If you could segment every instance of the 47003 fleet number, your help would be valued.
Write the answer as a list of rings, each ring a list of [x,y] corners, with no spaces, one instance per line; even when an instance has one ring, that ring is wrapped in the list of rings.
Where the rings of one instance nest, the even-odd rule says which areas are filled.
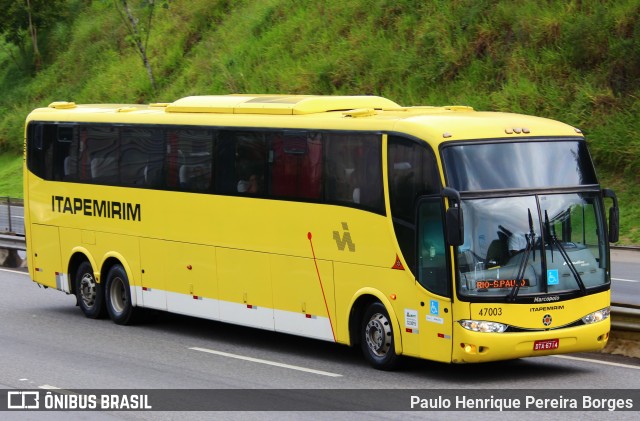
[[[502,316],[502,308],[500,307],[488,307],[486,308],[481,308],[479,312],[479,316]]]

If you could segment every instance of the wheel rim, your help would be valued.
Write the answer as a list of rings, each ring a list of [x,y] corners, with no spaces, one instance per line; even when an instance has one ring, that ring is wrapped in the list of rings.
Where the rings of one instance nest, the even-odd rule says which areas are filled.
[[[390,349],[391,345],[392,332],[390,323],[386,316],[380,313],[375,313],[370,319],[365,328],[365,339],[371,353],[379,357],[384,357]]]
[[[128,303],[127,296],[125,289],[125,284],[121,277],[115,277],[111,283],[111,287],[109,292],[110,296],[110,300],[112,308],[116,314],[121,314],[125,309]]]
[[[82,277],[80,283],[80,293],[82,301],[87,308],[91,308],[95,304],[96,296],[96,284],[95,280],[91,274],[85,273]]]

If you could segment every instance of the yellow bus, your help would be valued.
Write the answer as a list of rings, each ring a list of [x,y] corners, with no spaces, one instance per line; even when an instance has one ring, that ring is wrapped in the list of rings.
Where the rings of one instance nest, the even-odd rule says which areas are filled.
[[[33,111],[27,118],[25,132],[24,198],[29,271],[33,282],[76,295],[79,308],[88,318],[110,317],[116,324],[132,324],[143,309],[154,309],[362,347],[365,358],[377,369],[392,369],[401,355],[454,363],[479,362],[602,349],[609,337],[610,279],[609,242],[618,238],[618,208],[615,193],[599,186],[584,136],[578,129],[552,120],[516,114],[474,111],[471,107],[403,107],[386,98],[371,96],[222,95],[185,97],[172,103],[141,105],[81,105],[59,101]],[[607,227],[605,197],[611,202]]]

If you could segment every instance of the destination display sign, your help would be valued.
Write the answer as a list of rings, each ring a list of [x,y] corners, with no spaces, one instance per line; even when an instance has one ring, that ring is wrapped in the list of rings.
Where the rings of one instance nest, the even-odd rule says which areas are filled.
[[[526,287],[530,285],[529,279],[522,279],[518,280],[514,279],[487,279],[483,280],[476,280],[476,289],[489,289],[512,288],[517,285],[520,287]]]

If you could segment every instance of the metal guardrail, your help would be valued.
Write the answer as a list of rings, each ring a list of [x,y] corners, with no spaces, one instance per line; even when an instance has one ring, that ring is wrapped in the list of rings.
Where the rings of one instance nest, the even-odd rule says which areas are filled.
[[[24,235],[24,213],[23,211],[24,203],[23,199],[19,199],[5,196],[0,198],[0,233],[6,233]]]
[[[26,251],[26,244],[25,237],[21,236],[13,235],[0,234],[0,249],[21,250]]]
[[[634,332],[640,332],[640,306],[612,303],[611,308],[611,322],[612,330]]]

